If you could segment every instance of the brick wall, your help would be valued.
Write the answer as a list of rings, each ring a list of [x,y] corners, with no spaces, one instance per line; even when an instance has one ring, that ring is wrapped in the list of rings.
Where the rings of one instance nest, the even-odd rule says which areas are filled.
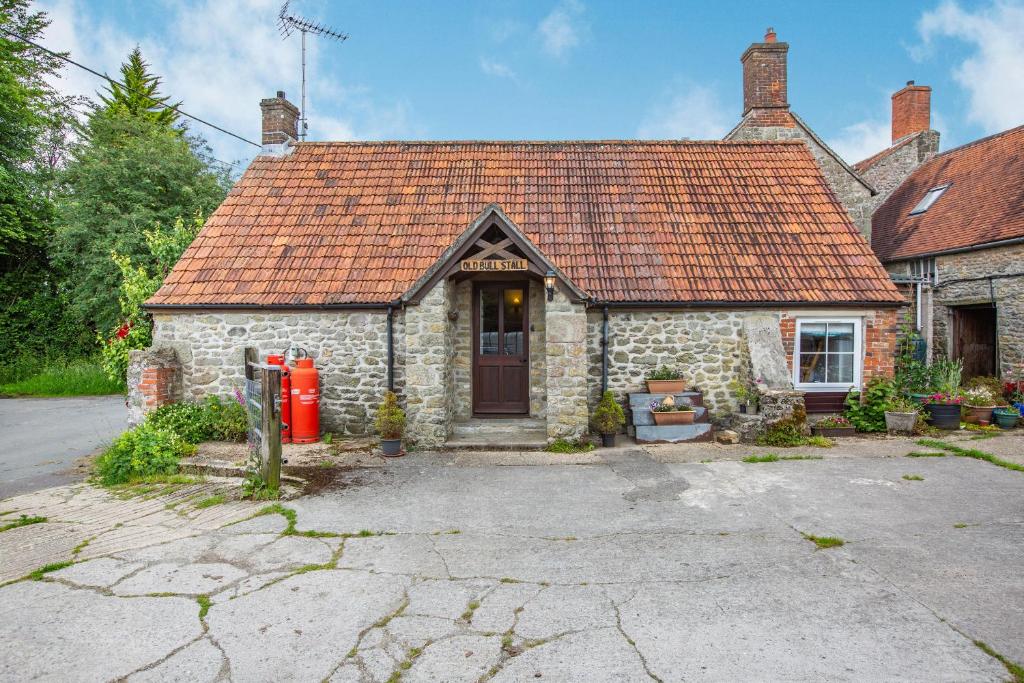
[[[129,411],[129,425],[136,425],[142,422],[147,414],[161,406],[181,400],[183,390],[182,367],[177,354],[173,349],[147,349],[130,351],[127,373],[128,396],[126,401]]]
[[[743,75],[744,114],[754,108],[788,108],[787,83],[787,60],[788,44],[775,42],[753,43],[742,55]],[[769,34],[772,40],[775,35]]]
[[[820,316],[816,314],[793,312],[785,313],[780,320],[780,330],[791,374],[793,370],[793,364],[797,317],[828,317],[832,315],[839,317],[858,317],[862,319],[863,366],[862,379],[864,383],[876,376],[889,377],[893,376],[901,315],[900,309],[880,309],[872,312],[856,314],[836,312]]]
[[[930,104],[931,88],[927,86],[916,86],[913,81],[909,81],[907,86],[892,95],[892,141],[895,142],[909,134],[930,130]]]

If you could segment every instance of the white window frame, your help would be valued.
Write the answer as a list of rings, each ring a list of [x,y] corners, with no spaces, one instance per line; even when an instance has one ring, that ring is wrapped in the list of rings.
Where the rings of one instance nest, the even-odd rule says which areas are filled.
[[[852,385],[856,390],[860,390],[862,382],[863,360],[862,325],[862,319],[858,317],[797,317],[796,322],[792,365],[793,369],[793,382],[796,389],[808,392],[829,392],[850,390]],[[852,383],[806,383],[800,381],[800,344],[802,325],[807,324],[821,324],[821,323],[844,324],[854,324],[854,347],[853,351],[854,361],[854,377]]]

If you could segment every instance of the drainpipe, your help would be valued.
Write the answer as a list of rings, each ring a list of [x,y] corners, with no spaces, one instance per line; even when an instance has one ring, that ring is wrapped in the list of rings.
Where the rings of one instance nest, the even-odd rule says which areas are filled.
[[[387,376],[388,390],[394,392],[394,364],[393,341],[393,316],[394,308],[391,303],[387,307]]]
[[[922,282],[919,280],[916,285],[916,315],[917,321],[916,326],[919,334],[922,332]]]
[[[602,394],[608,390],[608,340],[609,318],[609,310],[607,304],[603,308],[602,338],[601,342],[602,348]]]

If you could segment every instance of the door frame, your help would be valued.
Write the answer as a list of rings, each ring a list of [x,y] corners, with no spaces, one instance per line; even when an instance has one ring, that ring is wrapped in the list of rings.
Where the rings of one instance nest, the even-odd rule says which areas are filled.
[[[950,332],[951,339],[950,350],[950,358],[955,359],[968,360],[965,356],[964,341],[963,337],[966,327],[978,325],[976,320],[969,325],[965,324],[968,317],[976,318],[979,311],[984,311],[992,317],[991,344],[991,357],[986,360],[986,369],[991,368],[990,374],[998,375],[1000,371],[999,354],[999,337],[998,333],[999,319],[998,307],[992,303],[950,306],[951,317]],[[965,372],[965,380],[969,378]],[[979,375],[971,374],[971,377]]]
[[[502,418],[519,418],[530,415],[530,279],[524,278],[520,280],[472,280],[472,303],[471,307],[472,323],[471,351],[472,355],[470,376],[471,388],[471,407],[473,417]],[[525,367],[525,409],[520,411],[480,411],[477,407],[477,381],[480,356],[480,291],[486,289],[495,289],[502,291],[507,288],[518,288],[523,290],[523,356],[525,360],[521,365]],[[504,311],[502,302],[502,313],[499,326],[499,342],[504,320]]]

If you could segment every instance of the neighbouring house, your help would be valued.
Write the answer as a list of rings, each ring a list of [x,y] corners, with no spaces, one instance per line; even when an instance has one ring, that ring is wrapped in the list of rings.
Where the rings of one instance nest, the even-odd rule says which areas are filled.
[[[911,295],[915,319],[933,355],[963,359],[965,376],[1001,375],[1024,364],[1024,156],[1024,125],[935,155],[916,168],[902,184],[895,188],[873,217],[872,247],[895,281],[905,286]]]
[[[226,394],[242,381],[244,346],[257,347],[263,355],[297,345],[310,352],[322,374],[322,425],[333,432],[365,433],[383,393],[393,387],[409,415],[407,437],[421,447],[442,446],[459,428],[480,418],[515,417],[540,428],[546,439],[575,438],[588,431],[588,417],[605,386],[624,404],[628,393],[640,390],[646,372],[661,365],[676,366],[702,391],[710,416],[723,421],[738,407],[729,382],[760,380],[784,402],[795,396],[830,397],[831,404],[872,376],[892,374],[899,308],[906,303],[837,197],[811,148],[802,140],[635,141],[296,142],[297,109],[282,94],[262,101],[264,147],[148,304],[154,318],[153,354],[139,356],[132,372],[141,376],[150,357],[168,374],[177,361],[176,395]],[[146,387],[132,392],[144,403]]]

